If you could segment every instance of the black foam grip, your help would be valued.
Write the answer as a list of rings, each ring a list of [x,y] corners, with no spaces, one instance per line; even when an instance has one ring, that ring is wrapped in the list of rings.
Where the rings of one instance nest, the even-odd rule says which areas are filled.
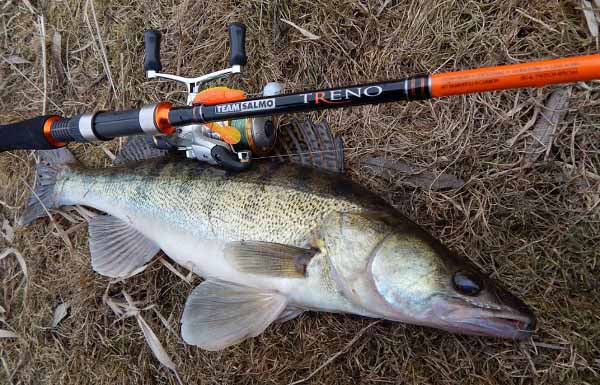
[[[244,24],[238,23],[230,23],[228,27],[230,43],[230,60],[229,62],[231,66],[236,65],[245,65],[247,62],[247,58],[245,48],[245,40],[246,28]]]
[[[242,171],[247,169],[251,166],[251,162],[240,162],[235,155],[222,146],[216,144],[211,150],[211,154],[214,159],[218,162],[218,164],[228,171]]]
[[[31,149],[40,150],[57,148],[47,141],[43,131],[45,122],[53,115],[46,115],[10,124],[0,125],[0,151],[8,150]]]
[[[148,30],[144,32],[144,39],[145,55],[144,68],[146,72],[152,70],[158,72],[162,71],[162,66],[160,60],[160,49],[161,35],[160,31],[156,30]]]

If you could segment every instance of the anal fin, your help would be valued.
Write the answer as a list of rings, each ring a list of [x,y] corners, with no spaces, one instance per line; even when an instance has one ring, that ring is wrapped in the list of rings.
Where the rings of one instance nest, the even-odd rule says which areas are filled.
[[[237,270],[242,272],[276,277],[293,278],[305,278],[306,268],[312,257],[319,251],[315,249],[302,248],[276,243],[253,241],[237,241],[235,242],[229,242],[225,247],[224,252],[226,260],[230,262]]]
[[[277,319],[276,322],[285,322],[293,319],[299,316],[306,311],[306,309],[292,305],[289,305],[283,310]]]
[[[146,237],[125,221],[109,215],[100,215],[91,219],[89,223],[89,244],[93,269],[103,275],[116,278],[125,277],[149,262],[160,249],[156,243]]]
[[[187,300],[182,318],[182,324],[181,331],[183,339],[188,343],[212,351],[220,350],[240,342],[247,338],[258,336],[273,322],[277,319],[286,307],[287,301],[286,297],[276,292],[265,291],[229,282],[209,278],[194,289]]]

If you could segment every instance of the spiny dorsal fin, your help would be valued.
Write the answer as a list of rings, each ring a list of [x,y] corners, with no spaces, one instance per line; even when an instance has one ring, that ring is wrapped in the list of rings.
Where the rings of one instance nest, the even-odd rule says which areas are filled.
[[[325,120],[315,123],[307,119],[302,123],[296,121],[280,126],[278,134],[278,140],[274,152],[280,160],[289,161],[310,167],[336,172],[343,173],[343,143],[341,138],[335,138]],[[158,158],[168,155],[170,151],[158,149],[154,146],[153,138],[146,136],[137,136],[129,139],[115,159],[113,163],[119,165],[130,162]]]
[[[124,277],[143,266],[153,258],[160,249],[153,241],[147,238],[126,222],[118,218],[108,215],[99,215],[89,220],[89,244],[93,270],[103,275],[115,278]]]
[[[230,242],[225,246],[224,251],[225,258],[229,262],[240,272],[278,277],[293,278],[303,278],[306,272],[306,268],[312,257],[319,251],[315,249],[301,248],[282,244],[256,241],[238,241],[234,242]]]
[[[287,299],[283,295],[217,279],[208,279],[195,288],[187,299],[182,318],[181,334],[185,342],[212,351],[220,350],[240,342],[247,338],[258,336],[273,322],[278,318],[287,305]]]
[[[308,119],[301,123],[297,121],[283,125],[279,128],[278,139],[278,143],[275,148],[275,153],[282,160],[286,160],[306,166],[341,173],[343,172],[343,143],[341,138],[334,138],[326,121],[322,121],[315,123]]]
[[[150,159],[159,158],[168,155],[169,151],[156,148],[152,137],[146,136],[134,136],[129,139],[122,148],[112,163],[115,165],[121,165],[129,162],[140,161]]]

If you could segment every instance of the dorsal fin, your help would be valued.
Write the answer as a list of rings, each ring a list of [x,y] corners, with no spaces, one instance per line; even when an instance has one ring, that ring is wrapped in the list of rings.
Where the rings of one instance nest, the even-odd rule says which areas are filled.
[[[169,151],[156,148],[152,137],[148,136],[135,136],[128,139],[128,140],[123,146],[121,150],[116,157],[113,162],[114,165],[120,165],[131,162],[157,158],[165,156],[170,153]]]
[[[312,122],[309,118],[302,122],[296,121],[280,126],[278,134],[278,142],[274,151],[280,160],[285,161],[289,161],[310,167],[341,173],[343,172],[343,143],[341,138],[334,138],[329,126],[326,121],[323,120],[317,123]]]
[[[306,166],[339,173],[343,173],[343,143],[341,139],[334,137],[327,122],[323,120],[317,123],[307,119],[303,122],[296,121],[280,126],[274,153],[280,161],[289,161]],[[146,136],[137,136],[129,139],[115,159],[113,163],[119,165],[130,162],[162,157],[168,155],[170,151],[158,149],[154,146],[153,138]]]

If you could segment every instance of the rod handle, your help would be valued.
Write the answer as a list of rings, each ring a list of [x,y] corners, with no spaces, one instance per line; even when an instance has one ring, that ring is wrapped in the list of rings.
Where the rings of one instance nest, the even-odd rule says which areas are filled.
[[[87,142],[107,140],[120,137],[139,135],[171,135],[176,129],[170,124],[168,116],[172,105],[166,101],[161,103],[145,105],[139,109],[116,111],[103,111],[95,113],[88,113],[58,120],[51,124],[51,136],[57,140],[68,142]]]
[[[232,23],[228,25],[228,29],[230,42],[230,58],[229,62],[231,66],[238,65],[242,66],[247,63],[247,58],[245,48],[245,42],[246,28],[244,24],[238,23]]]
[[[161,32],[157,30],[148,30],[144,32],[144,46],[145,50],[144,71],[152,71],[159,72],[163,69],[160,60],[160,54]]]
[[[30,150],[39,150],[52,149],[64,146],[65,143],[53,139],[50,133],[50,129],[52,122],[59,119],[59,116],[47,115],[37,117],[14,123],[4,125],[0,125],[0,151],[25,149]]]

